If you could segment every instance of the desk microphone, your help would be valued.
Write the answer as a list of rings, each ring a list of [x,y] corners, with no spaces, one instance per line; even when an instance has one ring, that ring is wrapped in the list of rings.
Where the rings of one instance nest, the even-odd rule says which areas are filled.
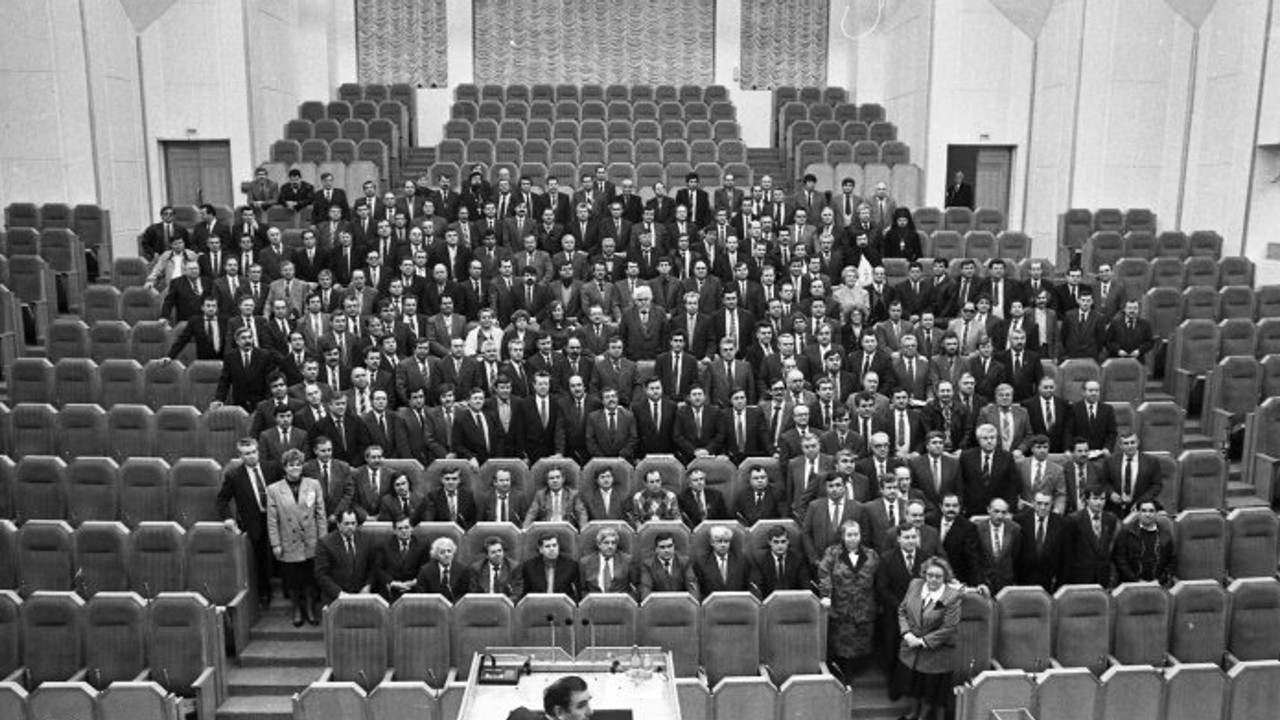
[[[576,625],[572,617],[566,617],[565,622],[566,626],[568,626],[571,636],[571,643],[570,654],[575,654],[577,646],[576,637]]]
[[[594,649],[597,645],[596,638],[596,627],[586,618],[582,618],[582,625],[588,629],[590,646]]]
[[[548,613],[546,617],[549,628],[550,626],[551,646],[554,647],[557,645],[556,640],[556,624],[554,614]]]

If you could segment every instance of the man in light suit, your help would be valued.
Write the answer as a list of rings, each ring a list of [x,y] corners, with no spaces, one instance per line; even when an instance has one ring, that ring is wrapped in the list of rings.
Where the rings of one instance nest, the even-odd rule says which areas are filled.
[[[1029,437],[1026,443],[1029,449],[1029,456],[1017,462],[1020,482],[1020,495],[1016,512],[1020,514],[1033,509],[1035,494],[1044,492],[1053,499],[1056,508],[1065,508],[1066,492],[1065,478],[1061,465],[1048,459],[1050,443],[1048,438],[1040,433]]]
[[[632,561],[631,556],[618,550],[619,538],[617,530],[612,527],[605,527],[598,532],[595,539],[596,551],[586,555],[579,561],[579,577],[582,583],[582,591],[584,595],[594,593],[623,593],[634,596],[635,592],[634,578],[631,573]]]
[[[792,509],[793,517],[802,518],[811,500],[824,495],[826,478],[836,473],[835,457],[821,453],[817,434],[809,433],[801,438],[801,454],[791,459],[786,468],[788,483],[795,497]]]
[[[1096,463],[1090,460],[1091,451],[1088,439],[1077,437],[1072,439],[1068,448],[1070,454],[1061,462],[1064,481],[1064,492],[1063,505],[1061,509],[1055,507],[1055,512],[1069,516],[1085,509],[1087,504],[1087,490],[1091,487],[1103,487],[1102,472]]]
[[[866,502],[863,507],[866,512],[869,534],[863,543],[882,551],[895,547],[889,536],[890,531],[906,520],[907,502],[900,495],[897,479],[892,475],[886,475],[878,478],[879,498]]]
[[[815,568],[828,547],[840,540],[840,527],[847,521],[858,522],[865,537],[870,537],[870,527],[863,505],[847,496],[845,478],[835,474],[825,477],[825,497],[813,500],[806,509],[801,527],[801,541],[804,557]]]
[[[338,528],[318,541],[316,549],[315,568],[316,581],[319,586],[323,603],[328,606],[342,594],[367,593],[373,589],[373,542],[359,530],[361,514],[355,509],[346,509],[338,517]]]
[[[910,460],[908,466],[911,471],[914,486],[919,492],[926,506],[926,515],[928,519],[935,520],[940,516],[943,495],[956,492],[960,471],[959,461],[956,457],[945,452],[946,444],[945,436],[942,432],[934,430],[927,433],[925,437],[925,446],[926,452]]]
[[[1013,389],[1008,383],[1001,383],[995,389],[995,401],[981,410],[978,417],[978,425],[989,424],[997,429],[1000,447],[1012,453],[1021,458],[1027,452],[1026,440],[1030,437],[1031,429],[1027,409],[1013,404]]]

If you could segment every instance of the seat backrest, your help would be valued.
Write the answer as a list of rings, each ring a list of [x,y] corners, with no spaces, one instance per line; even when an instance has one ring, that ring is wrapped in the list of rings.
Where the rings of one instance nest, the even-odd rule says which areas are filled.
[[[817,597],[807,590],[784,590],[771,593],[761,605],[761,661],[768,670],[772,681],[779,686],[792,676],[820,674],[825,658],[824,616]]]
[[[1030,672],[1039,672],[1049,665],[1051,653],[1051,621],[1053,602],[1048,593],[1041,588],[1032,586],[1010,586],[1001,590],[996,598],[996,627],[994,659],[1007,669],[1020,669]]]
[[[142,598],[131,592],[101,592],[87,602],[84,609],[85,655],[88,681],[99,689],[106,689],[112,682],[134,680],[146,666],[146,641],[145,637],[147,606]]]
[[[1226,461],[1220,452],[1212,449],[1199,448],[1184,451],[1178,458],[1178,483],[1179,491],[1177,509],[1217,509],[1225,506],[1227,468]]]
[[[1219,666],[1206,663],[1192,664],[1176,664],[1165,670],[1165,713],[1162,717],[1172,720],[1198,720],[1208,717],[1220,717],[1224,711],[1224,705],[1228,683],[1227,677]]]
[[[155,444],[154,413],[147,405],[120,404],[112,407],[108,413],[108,434],[113,455],[120,460],[153,456]]]
[[[1230,683],[1228,690],[1228,700],[1231,720],[1243,720],[1247,718],[1266,717],[1275,712],[1277,695],[1280,688],[1280,662],[1273,657],[1254,662],[1242,662],[1232,666],[1228,672]]]
[[[1233,656],[1242,661],[1261,660],[1276,660],[1280,655],[1280,634],[1274,630],[1280,625],[1280,581],[1273,577],[1259,578],[1244,578],[1233,581],[1227,590],[1231,600],[1227,648]]]
[[[961,617],[956,636],[956,648],[957,674],[958,678],[970,678],[990,667],[993,656],[994,632],[994,606],[992,600],[979,592],[966,592],[962,595]]]
[[[21,625],[21,616],[22,600],[15,591],[8,589],[0,589],[0,673],[7,677],[22,666]],[[5,708],[0,703],[0,712]]]
[[[176,522],[140,522],[129,535],[127,570],[129,589],[145,598],[150,599],[163,592],[174,592],[186,590],[186,533]]]
[[[687,678],[697,674],[702,654],[702,607],[689,593],[652,593],[640,605],[637,633],[639,644],[647,646],[660,646],[672,652],[676,677]]]
[[[389,666],[389,607],[383,598],[375,594],[341,596],[330,603],[324,614],[326,656],[335,682],[355,682],[367,691],[372,689],[382,678]]]
[[[1145,398],[1147,373],[1144,365],[1135,358],[1108,358],[1101,366],[1102,384],[1102,401],[1107,402],[1129,402],[1133,404],[1141,404]]]
[[[83,599],[71,592],[38,592],[27,598],[22,607],[21,625],[27,681],[31,688],[46,682],[67,681],[84,667]]]
[[[583,598],[577,605],[575,621],[587,630],[579,633],[575,654],[592,645],[603,647],[626,647],[637,643],[637,634],[639,618],[639,607],[632,596],[620,593],[592,593]]]
[[[155,447],[158,455],[172,462],[187,454],[189,448],[200,448],[200,412],[194,407],[187,405],[167,405],[158,409],[155,415]]]
[[[1227,614],[1227,596],[1220,583],[1210,580],[1185,580],[1177,583],[1170,592],[1173,603],[1173,612],[1170,636],[1170,654],[1179,661],[1191,663],[1198,662],[1221,663],[1226,646]]]
[[[425,682],[437,690],[442,687],[451,665],[451,606],[442,595],[404,594],[390,607],[390,634],[392,661],[397,681]]]
[[[51,403],[55,396],[54,387],[54,365],[46,358],[24,357],[15,359],[8,369],[9,393],[10,404],[27,403]]]
[[[1221,582],[1226,575],[1226,521],[1218,510],[1185,510],[1176,517],[1174,527],[1177,555],[1176,576],[1181,579],[1209,579]]]
[[[57,430],[59,437],[59,452],[64,458],[71,459],[87,456],[102,456],[107,454],[109,446],[107,435],[107,413],[97,404],[77,404],[66,404],[58,414],[57,423]]]
[[[158,360],[151,360],[145,364],[143,371],[145,399],[146,404],[153,409],[174,405],[182,405],[186,403],[185,367],[179,360],[165,364]]]
[[[185,560],[187,589],[199,593],[214,605],[225,606],[239,593],[248,588],[249,556],[247,535],[227,533],[221,522],[198,522],[188,528],[186,535]]]
[[[151,361],[165,356],[170,345],[168,325],[152,319],[133,323],[132,342],[132,357],[141,364],[145,365]]]
[[[144,521],[169,520],[169,463],[158,457],[129,457],[120,468],[120,519],[127,525],[135,525]]]
[[[458,554],[463,562],[476,562],[485,555],[484,543],[490,537],[497,537],[502,541],[505,556],[516,562],[522,546],[522,533],[518,526],[509,522],[494,522],[490,521],[477,523],[467,530],[458,546]]]
[[[100,390],[100,380],[97,364],[87,357],[87,352],[85,357],[64,358],[55,362],[54,379],[57,390],[57,400],[59,404],[82,403],[97,403]]]
[[[572,655],[575,651],[572,642],[573,634],[565,630],[565,626],[574,622],[575,610],[574,602],[567,595],[555,594],[529,593],[519,600],[513,618],[514,637],[513,641],[516,646],[529,647],[550,647],[554,644]]]
[[[72,461],[66,472],[68,509],[67,517],[74,524],[90,520],[115,521],[119,514],[120,469],[114,459],[103,457],[79,457]]]
[[[1183,431],[1185,419],[1185,411],[1172,401],[1145,401],[1136,410],[1140,446],[1144,451],[1155,452],[1159,451],[1170,452],[1177,452],[1183,444]]]
[[[1219,290],[1219,312],[1224,321],[1235,319],[1250,323],[1254,321],[1256,306],[1256,295],[1254,290],[1250,287],[1238,285],[1228,285]]]
[[[1111,595],[1114,612],[1113,643],[1113,655],[1123,664],[1163,666],[1168,648],[1168,631],[1172,602],[1167,592],[1156,583],[1128,583],[1116,588]]]
[[[1268,577],[1274,575],[1277,567],[1277,542],[1280,537],[1280,519],[1267,507],[1245,507],[1233,509],[1227,517],[1230,533],[1227,574],[1232,578],[1255,577]]]
[[[451,643],[452,649],[452,666],[461,671],[470,669],[473,657],[486,648],[512,646],[514,637],[513,626],[514,607],[508,597],[501,595],[486,595],[466,595],[453,606]]]
[[[118,404],[134,403],[144,397],[144,385],[141,364],[130,358],[104,359],[99,365],[99,372],[101,380],[101,387],[98,405],[110,409]]]
[[[48,328],[46,340],[46,349],[48,356],[55,364],[65,358],[88,358],[90,351],[88,325],[78,318],[60,318],[54,320]]]
[[[219,408],[206,410],[201,416],[200,425],[202,444],[202,455],[213,459],[224,464],[237,457],[236,443],[248,434],[250,426],[250,419],[248,414],[242,407],[225,405]]]
[[[128,590],[127,563],[129,531],[121,522],[89,521],[77,527],[73,535],[75,572],[74,586],[86,599],[101,591],[116,592]]]
[[[206,671],[219,665],[218,656],[220,645],[218,636],[219,626],[215,607],[196,592],[165,593],[150,601],[147,622],[148,653],[153,678],[158,680],[168,691],[189,696],[194,695],[196,683]]]
[[[216,498],[222,483],[222,469],[216,461],[208,458],[194,458],[184,457],[171,465],[170,480],[170,505],[172,518],[189,530],[194,523],[205,521],[219,521]]]
[[[1087,667],[1099,673],[1106,668],[1111,638],[1112,615],[1110,607],[1110,599],[1105,590],[1096,585],[1066,585],[1059,588],[1054,596],[1053,633],[1053,658],[1066,667]]]
[[[13,503],[15,518],[19,523],[34,520],[63,520],[67,514],[66,463],[60,458],[51,456],[29,455],[19,460],[14,474]]]

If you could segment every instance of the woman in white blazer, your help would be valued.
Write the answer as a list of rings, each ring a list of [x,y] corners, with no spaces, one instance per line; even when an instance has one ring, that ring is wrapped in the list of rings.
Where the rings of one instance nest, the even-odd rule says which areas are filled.
[[[316,604],[318,593],[314,575],[314,562],[317,540],[326,530],[326,516],[323,491],[317,479],[302,476],[302,469],[305,458],[302,452],[291,448],[281,458],[285,472],[284,478],[270,485],[267,490],[267,521],[269,538],[274,556],[280,564],[285,594],[292,599],[294,610],[293,625],[300,628],[304,621],[319,625],[319,614]]]

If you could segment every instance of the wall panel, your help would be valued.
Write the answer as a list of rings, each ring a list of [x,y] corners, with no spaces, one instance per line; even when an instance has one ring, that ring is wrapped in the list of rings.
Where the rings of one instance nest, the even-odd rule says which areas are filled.
[[[425,86],[443,86],[449,82],[447,17],[445,0],[355,0],[355,14],[358,76],[361,83],[385,83],[404,82]]]
[[[596,0],[477,0],[474,4],[475,82],[483,84],[586,83],[712,84],[714,80],[714,0],[637,0],[623,4],[600,2]]]
[[[830,8],[828,0],[742,0],[740,82],[743,87],[765,89],[786,85],[799,86],[824,86],[827,82],[827,70]]]

